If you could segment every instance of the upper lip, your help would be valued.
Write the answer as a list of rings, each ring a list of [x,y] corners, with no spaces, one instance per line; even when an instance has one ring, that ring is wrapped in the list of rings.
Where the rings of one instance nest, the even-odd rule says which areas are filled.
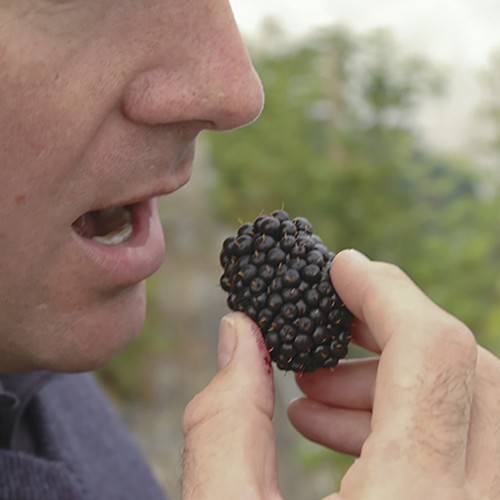
[[[142,185],[140,189],[134,189],[134,194],[115,194],[116,198],[112,195],[107,191],[105,196],[103,196],[103,201],[95,201],[84,213],[109,209],[117,207],[128,206],[134,205],[155,198],[169,194],[176,191],[188,182],[191,175],[193,159],[193,154],[189,154],[175,169],[168,169],[161,178],[152,180],[145,184],[144,179],[140,179]]]
[[[157,189],[145,192],[142,194],[137,194],[132,197],[121,200],[114,202],[110,202],[105,204],[101,204],[96,207],[89,210],[90,211],[97,211],[106,210],[114,208],[130,206],[137,204],[162,196],[164,196],[173,192],[182,186],[180,186],[173,188],[161,189]]]

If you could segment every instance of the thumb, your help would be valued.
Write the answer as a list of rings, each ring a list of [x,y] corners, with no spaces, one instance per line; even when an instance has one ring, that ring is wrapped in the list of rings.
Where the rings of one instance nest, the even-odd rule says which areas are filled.
[[[218,372],[208,386],[189,403],[184,413],[183,426],[185,443],[184,458],[183,499],[242,499],[279,498],[274,433],[271,421],[274,410],[274,392],[273,373],[268,353],[257,326],[241,313],[231,313],[222,319],[219,333]]]

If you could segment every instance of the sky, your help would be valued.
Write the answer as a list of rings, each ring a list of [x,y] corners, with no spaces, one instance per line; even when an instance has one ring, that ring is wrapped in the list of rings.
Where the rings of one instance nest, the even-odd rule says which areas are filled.
[[[400,46],[412,53],[419,53],[450,69],[450,84],[448,94],[439,101],[428,104],[421,109],[421,118],[428,140],[447,149],[454,149],[474,140],[475,124],[475,114],[481,95],[477,77],[480,70],[487,67],[491,51],[500,49],[500,0],[230,0],[234,13],[243,35],[250,37],[258,34],[262,21],[267,17],[274,17],[290,36],[302,36],[318,27],[339,24],[347,25],[355,32],[363,33],[371,29],[383,27],[391,30]]]
[[[428,54],[439,61],[468,65],[481,65],[486,63],[491,50],[496,47],[500,48],[500,0],[287,0],[232,0],[232,6],[243,33],[251,35],[256,33],[263,18],[273,15],[292,34],[303,34],[315,27],[340,23],[349,25],[356,31],[363,31],[376,27],[390,27],[400,42],[409,47]]]

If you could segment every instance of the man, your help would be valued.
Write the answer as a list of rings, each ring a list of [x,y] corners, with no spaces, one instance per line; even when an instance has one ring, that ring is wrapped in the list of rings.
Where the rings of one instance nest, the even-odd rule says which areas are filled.
[[[78,374],[100,366],[137,336],[144,318],[144,281],[163,261],[163,238],[154,199],[180,187],[189,179],[195,138],[202,129],[226,130],[249,123],[259,115],[263,102],[261,86],[239,37],[226,0],[0,0],[0,214],[1,281],[0,286],[0,497],[4,499],[155,499],[164,497],[148,469],[88,375]],[[291,404],[290,419],[307,436],[333,448],[362,456],[344,479],[340,498],[498,498],[499,440],[496,422],[500,401],[494,389],[500,377],[500,362],[476,345],[469,330],[427,300],[401,272],[388,265],[373,263],[353,251],[339,253],[331,270],[335,286],[357,318],[356,341],[382,355],[379,361],[346,362],[333,373],[319,373],[299,379],[306,397]],[[273,389],[268,357],[254,324],[234,313],[221,322],[218,375],[186,410],[184,425],[186,437],[184,497],[216,499],[279,498],[272,430]]]
[[[50,373],[90,371],[106,362],[139,333],[145,314],[144,280],[159,267],[164,257],[164,240],[155,201],[156,197],[170,193],[186,183],[190,176],[196,136],[203,129],[227,130],[255,120],[263,105],[262,88],[242,44],[227,0],[0,0],[0,215],[0,271],[0,367],[2,386],[0,398],[0,499],[148,499],[164,497],[150,473],[90,379],[81,375],[58,376]]]

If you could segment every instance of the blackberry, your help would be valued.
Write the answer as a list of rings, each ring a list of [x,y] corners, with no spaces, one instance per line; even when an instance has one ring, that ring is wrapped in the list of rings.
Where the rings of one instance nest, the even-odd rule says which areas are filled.
[[[259,325],[272,359],[279,369],[300,372],[311,372],[319,368],[334,368],[346,354],[351,337],[350,327],[352,316],[336,293],[329,277],[329,270],[335,254],[327,249],[320,238],[314,234],[310,222],[301,216],[290,220],[287,211],[277,210],[270,215],[262,215],[240,227],[235,235],[225,239],[219,259],[224,271],[220,281],[221,286],[228,294],[227,304],[232,310],[244,312]]]

